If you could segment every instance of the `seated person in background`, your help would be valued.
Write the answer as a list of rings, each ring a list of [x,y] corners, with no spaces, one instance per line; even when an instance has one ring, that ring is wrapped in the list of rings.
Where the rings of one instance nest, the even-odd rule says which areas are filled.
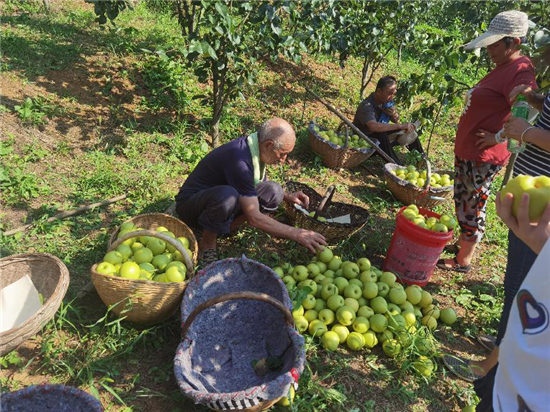
[[[310,199],[301,192],[287,194],[278,183],[268,181],[265,176],[265,166],[284,163],[288,154],[293,150],[296,138],[292,126],[283,119],[275,118],[264,123],[257,133],[238,138],[213,150],[200,161],[184,183],[176,197],[176,211],[181,220],[193,227],[203,229],[203,235],[199,242],[200,260],[203,266],[217,260],[216,242],[219,234],[227,234],[245,222],[275,237],[291,239],[305,246],[313,253],[322,249],[326,242],[324,237],[318,233],[285,225],[264,214],[276,210],[283,201],[298,204],[308,209]]]
[[[393,100],[397,90],[397,82],[395,78],[391,76],[385,76],[378,81],[375,92],[371,94],[361,102],[356,112],[353,123],[357,127],[366,135],[379,141],[381,149],[393,159],[396,164],[402,164],[393,149],[394,145],[399,144],[398,140],[391,141],[400,137],[391,132],[403,131],[408,132],[413,132],[416,128],[415,124],[411,123],[399,123],[399,115],[396,110]],[[420,153],[424,153],[418,137],[414,132],[415,140],[407,146],[409,150],[415,149]]]

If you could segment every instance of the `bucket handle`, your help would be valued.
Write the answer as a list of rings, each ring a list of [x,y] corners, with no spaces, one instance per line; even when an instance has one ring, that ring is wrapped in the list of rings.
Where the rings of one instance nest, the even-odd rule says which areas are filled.
[[[159,232],[147,230],[141,230],[137,231],[131,232],[125,234],[112,243],[108,250],[109,251],[113,251],[121,244],[125,241],[134,237],[148,236],[158,238],[168,243],[181,253],[184,259],[188,271],[191,275],[194,271],[194,265],[192,259],[185,248],[180,242],[173,238],[167,235],[162,234],[162,232]]]
[[[263,293],[244,291],[240,292],[233,292],[217,296],[206,301],[197,306],[190,314],[187,318],[182,328],[182,332],[181,337],[182,341],[185,340],[189,328],[199,313],[206,309],[219,303],[231,300],[237,300],[244,299],[262,301],[271,304],[281,311],[285,318],[287,323],[291,326],[295,324],[291,313],[283,304],[283,303],[267,294]]]

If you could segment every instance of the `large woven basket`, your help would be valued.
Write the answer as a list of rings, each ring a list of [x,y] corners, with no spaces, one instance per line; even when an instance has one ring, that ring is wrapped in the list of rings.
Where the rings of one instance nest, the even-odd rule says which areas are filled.
[[[2,394],[0,401],[3,412],[44,411],[67,412],[102,412],[103,408],[99,400],[87,393],[79,389],[69,386],[44,384],[31,386],[25,388],[14,392]]]
[[[323,162],[327,167],[334,168],[352,168],[357,166],[369,158],[376,150],[372,148],[364,148],[358,149],[339,146],[322,138],[314,128],[317,125],[313,122],[310,122],[308,129],[309,140],[312,150],[321,156]],[[327,130],[320,126],[316,127],[322,130]]]
[[[60,259],[52,255],[44,253],[26,253],[5,257],[0,260],[0,288],[2,289],[17,281],[26,275],[30,276],[35,287],[43,298],[43,305],[31,318],[21,325],[6,331],[0,334],[0,355],[4,355],[14,349],[30,337],[36,334],[54,315],[60,306],[68,287],[70,278],[69,271]]]
[[[428,161],[426,162],[427,168],[427,178],[424,187],[418,187],[406,180],[402,179],[390,172],[403,167],[392,163],[387,163],[384,167],[384,175],[388,187],[397,200],[406,205],[414,204],[427,209],[431,209],[439,205],[444,203],[453,196],[453,186],[449,186],[440,188],[432,188],[429,183],[432,172]],[[436,171],[436,173],[454,175],[453,171],[443,171]]]
[[[304,339],[293,326],[292,307],[288,293],[283,283],[269,267],[244,257],[239,259],[233,258],[217,261],[199,272],[191,281],[186,291],[182,305],[182,339],[175,357],[174,371],[179,386],[185,396],[214,410],[243,410],[249,412],[266,410],[289,392],[291,385],[296,389],[299,376],[303,371],[305,363]],[[261,374],[254,369],[253,362],[270,357],[278,357],[282,364],[280,368]]]
[[[301,228],[315,231],[324,235],[328,242],[337,242],[343,239],[346,239],[364,227],[368,220],[369,214],[367,210],[361,207],[344,203],[336,202],[332,202],[328,204],[322,216],[326,218],[332,218],[350,214],[351,224],[346,224],[330,222],[331,223],[318,221],[298,210],[291,204],[284,202],[284,206],[293,223]],[[323,196],[318,193],[307,185],[296,182],[288,182],[285,189],[289,192],[301,191],[309,197],[309,210],[316,210],[322,200]]]
[[[139,279],[135,280],[101,274],[96,271],[97,263],[91,269],[92,281],[102,301],[118,316],[124,316],[127,320],[137,323],[149,325],[161,322],[176,312],[178,308],[188,281],[180,282],[157,282]],[[190,240],[190,247],[193,252],[193,257],[189,256],[186,250],[178,241],[171,237],[151,230],[145,230],[128,233],[117,239],[118,232],[117,230],[110,239],[115,241],[109,245],[109,251],[113,250],[124,241],[134,237],[149,236],[158,238],[172,245],[183,255],[187,269],[187,279],[192,277],[195,269],[198,246],[192,231],[183,222],[169,216],[170,219],[159,219],[157,226],[151,219],[156,215],[143,215],[144,219],[138,219],[142,216],[136,217],[134,223],[139,222],[140,226],[150,227],[166,226],[176,237],[185,236]]]

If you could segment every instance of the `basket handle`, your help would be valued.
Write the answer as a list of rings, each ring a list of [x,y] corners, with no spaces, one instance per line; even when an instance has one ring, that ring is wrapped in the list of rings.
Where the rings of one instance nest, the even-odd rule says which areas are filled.
[[[125,241],[134,237],[139,237],[144,236],[155,237],[160,239],[168,243],[181,253],[184,259],[188,271],[191,275],[194,270],[194,266],[192,258],[189,255],[187,251],[180,242],[173,238],[169,236],[161,234],[163,232],[158,232],[147,230],[136,231],[127,233],[120,237],[114,242],[111,245],[108,251],[113,251],[121,244]]]
[[[285,318],[287,323],[293,327],[294,323],[293,317],[290,311],[278,300],[264,293],[243,291],[241,292],[233,292],[217,296],[206,301],[197,306],[190,314],[182,328],[182,341],[185,340],[189,328],[199,313],[206,309],[219,303],[231,300],[235,300],[244,299],[262,301],[271,304],[281,311]]]
[[[323,212],[326,208],[326,205],[330,204],[330,200],[331,201],[336,189],[335,185],[331,185],[327,190],[326,194],[324,196],[319,204],[319,205],[314,214],[313,219],[317,219],[318,214]]]

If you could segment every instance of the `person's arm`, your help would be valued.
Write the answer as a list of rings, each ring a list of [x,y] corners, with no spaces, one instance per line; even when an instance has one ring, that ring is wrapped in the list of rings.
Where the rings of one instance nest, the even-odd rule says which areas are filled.
[[[525,96],[529,104],[538,110],[539,112],[542,111],[545,97],[543,94],[539,94],[534,91],[530,85],[522,84],[513,88],[509,95],[510,101],[514,101],[519,94],[521,94]]]
[[[415,127],[413,123],[391,124],[381,123],[374,120],[369,120],[366,124],[371,132],[378,133],[383,132],[387,132],[401,130],[411,131],[415,129]]]
[[[283,224],[272,218],[260,212],[258,198],[256,197],[246,197],[242,196],[240,199],[240,204],[247,221],[250,225],[275,237],[290,239],[296,241],[309,249],[313,253],[322,250],[327,244],[324,236],[316,232],[293,227]]]
[[[395,106],[393,106],[389,108],[381,108],[381,109],[385,114],[389,116],[391,121],[394,123],[398,123],[400,117],[398,112],[397,111]]]
[[[522,134],[524,142],[534,144],[542,149],[550,152],[550,131],[531,126],[528,122],[520,118],[511,116],[504,125],[504,135],[515,140],[520,141]]]
[[[529,217],[529,194],[524,193],[520,201],[517,218],[513,216],[512,209],[514,198],[511,193],[507,193],[504,199],[501,202],[501,195],[499,191],[496,196],[496,204],[497,214],[510,229],[519,238],[537,254],[539,254],[546,242],[550,237],[550,203],[547,204],[545,209],[539,220],[536,224],[531,224]]]

